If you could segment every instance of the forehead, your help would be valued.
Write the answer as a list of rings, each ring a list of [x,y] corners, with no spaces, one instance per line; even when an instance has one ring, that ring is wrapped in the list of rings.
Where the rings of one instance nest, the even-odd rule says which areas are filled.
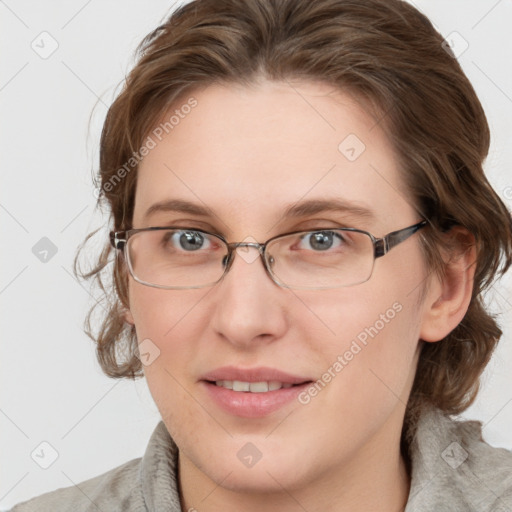
[[[156,224],[146,219],[146,212],[156,203],[172,199],[194,202],[211,211],[213,218],[223,221],[229,232],[238,222],[270,228],[285,209],[302,200],[338,199],[372,208],[378,218],[374,224],[416,216],[401,183],[396,156],[380,124],[349,95],[322,83],[264,82],[250,87],[235,85],[215,85],[196,91],[176,102],[150,134],[154,146],[139,165],[135,205],[134,226]]]

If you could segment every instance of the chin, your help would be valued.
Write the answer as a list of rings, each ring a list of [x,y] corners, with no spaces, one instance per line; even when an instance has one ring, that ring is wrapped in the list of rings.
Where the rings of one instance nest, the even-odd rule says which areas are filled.
[[[218,457],[214,466],[211,461],[216,459],[210,458],[199,468],[222,487],[234,492],[265,494],[267,493],[282,492],[284,487],[289,490],[299,489],[306,484],[307,475],[302,472],[309,467],[303,456],[297,461],[297,453],[291,454],[273,452],[267,455],[262,454],[260,459],[244,462],[244,456],[251,453],[254,448],[246,445],[245,451],[237,446],[231,457],[226,451],[222,458]],[[255,450],[253,454],[257,456]]]
[[[217,468],[215,471],[215,480],[224,488],[231,491],[239,493],[246,493],[265,494],[269,493],[282,492],[284,488],[293,489],[299,486],[296,481],[297,475],[293,475],[293,467],[286,468],[276,464],[271,466],[265,465],[260,461],[257,465],[251,468],[243,468],[229,464],[224,465],[221,472]]]

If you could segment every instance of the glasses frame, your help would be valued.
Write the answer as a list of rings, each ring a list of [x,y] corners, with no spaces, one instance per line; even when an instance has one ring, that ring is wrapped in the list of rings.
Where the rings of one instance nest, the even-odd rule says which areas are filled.
[[[394,247],[403,242],[427,224],[425,219],[416,224],[391,232],[379,239],[369,232],[355,228],[321,228],[293,231],[274,236],[263,243],[251,242],[236,242],[230,243],[221,235],[215,234],[195,227],[173,226],[140,228],[121,231],[111,231],[109,235],[111,245],[117,250],[122,253],[128,265],[129,271],[134,280],[144,285],[162,289],[195,289],[214,285],[221,281],[230,269],[234,260],[234,253],[238,247],[252,247],[257,248],[267,274],[273,281],[282,288],[316,290],[350,287],[367,281],[372,277],[375,260],[385,255]],[[320,287],[316,288],[306,287],[292,287],[280,282],[273,273],[265,251],[268,244],[273,241],[293,234],[315,232],[322,231],[341,231],[356,232],[364,234],[370,238],[374,249],[372,267],[370,274],[366,280],[352,284],[329,287]],[[216,237],[227,246],[228,251],[225,269],[220,278],[215,282],[197,286],[179,286],[173,287],[153,284],[141,280],[134,275],[129,255],[126,250],[129,239],[135,234],[146,231],[170,230],[173,229],[187,231],[193,231]]]

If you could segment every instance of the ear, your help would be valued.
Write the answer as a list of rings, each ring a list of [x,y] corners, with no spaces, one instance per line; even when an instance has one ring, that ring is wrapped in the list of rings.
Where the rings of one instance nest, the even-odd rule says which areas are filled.
[[[136,324],[135,323],[131,312],[130,309],[126,308],[123,315],[126,322],[132,325]]]
[[[445,276],[442,280],[436,275],[432,274],[432,278],[426,298],[423,304],[424,310],[420,334],[421,339],[428,342],[434,342],[442,340],[461,322],[467,311],[472,295],[476,262],[476,245],[474,236],[466,229],[460,226],[454,226],[445,236],[451,238],[455,248],[450,254],[442,253],[446,271]]]

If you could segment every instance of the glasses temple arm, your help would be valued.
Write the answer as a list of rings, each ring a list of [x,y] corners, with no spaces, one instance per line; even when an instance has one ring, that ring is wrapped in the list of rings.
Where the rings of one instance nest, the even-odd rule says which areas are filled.
[[[411,236],[417,231],[424,227],[427,223],[426,221],[422,221],[414,225],[391,233],[383,238],[376,240],[375,245],[375,258],[381,257],[394,247],[404,241]]]

